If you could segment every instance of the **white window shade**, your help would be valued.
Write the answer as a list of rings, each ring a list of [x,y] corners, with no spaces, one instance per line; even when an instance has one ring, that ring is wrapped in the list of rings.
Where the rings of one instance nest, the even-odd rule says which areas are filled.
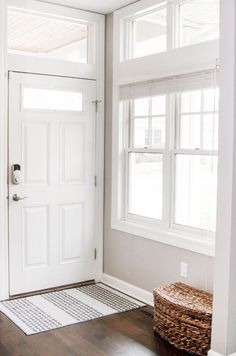
[[[128,85],[120,86],[119,97],[121,101],[126,100],[131,100],[131,99],[147,97],[173,93],[181,92],[198,89],[203,89],[218,86],[218,79],[219,75],[218,70],[211,70],[198,73],[184,75],[171,77],[163,79],[154,80],[143,82],[133,83]]]

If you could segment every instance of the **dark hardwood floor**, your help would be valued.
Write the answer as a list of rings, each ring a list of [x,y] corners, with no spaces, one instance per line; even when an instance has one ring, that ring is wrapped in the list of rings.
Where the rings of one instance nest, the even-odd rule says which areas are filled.
[[[27,336],[13,323],[4,315],[0,313],[0,356],[34,356],[71,356],[75,355],[88,356],[148,356],[152,355],[169,356],[187,356],[188,354],[177,350],[162,340],[152,332],[152,307],[146,307],[141,309],[114,315],[95,320],[77,324],[48,332],[31,336]]]

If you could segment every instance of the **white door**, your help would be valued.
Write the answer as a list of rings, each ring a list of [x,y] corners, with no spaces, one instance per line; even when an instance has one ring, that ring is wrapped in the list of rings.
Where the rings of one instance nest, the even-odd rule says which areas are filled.
[[[94,182],[95,166],[95,110],[93,102],[96,97],[96,85],[94,81],[18,73],[10,73],[9,108],[9,225],[10,259],[10,295],[75,283],[94,278],[96,264],[94,258],[95,241],[94,236],[94,212],[95,190]],[[13,184],[14,177],[18,179],[20,184]]]

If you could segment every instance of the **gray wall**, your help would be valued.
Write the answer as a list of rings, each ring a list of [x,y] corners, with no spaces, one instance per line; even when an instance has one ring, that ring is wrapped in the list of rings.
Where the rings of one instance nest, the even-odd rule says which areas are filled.
[[[110,221],[111,215],[111,193],[112,145],[112,75],[113,55],[112,51],[113,45],[112,37],[113,21],[112,14],[106,17],[106,105],[105,137],[105,206],[104,229],[104,272],[110,275],[149,291],[158,286],[176,281],[182,281],[194,286],[205,290],[212,291],[213,287],[213,258],[209,257],[142,238],[134,236],[111,229],[111,225]],[[182,279],[179,274],[181,261],[188,262],[188,279]]]

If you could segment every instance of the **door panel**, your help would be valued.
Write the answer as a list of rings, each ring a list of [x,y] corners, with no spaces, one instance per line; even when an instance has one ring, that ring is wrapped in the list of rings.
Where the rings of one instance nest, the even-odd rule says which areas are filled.
[[[48,245],[49,239],[48,226],[49,220],[48,213],[48,209],[47,205],[42,207],[34,207],[22,208],[22,232],[21,232],[23,240],[23,259],[24,269],[29,269],[37,267],[44,267],[48,265]]]
[[[95,192],[94,182],[95,166],[95,111],[92,102],[96,97],[96,83],[92,81],[17,73],[10,73],[9,107],[9,234],[10,252],[10,291],[11,295],[89,280],[95,278],[95,269],[94,250],[95,246],[94,233],[94,214]],[[21,181],[19,185],[14,185],[12,181],[12,168],[14,164],[21,164]],[[17,201],[13,200],[14,194],[25,199]]]
[[[75,204],[71,205],[61,206],[61,229],[60,233],[61,237],[61,263],[67,263],[73,261],[80,261],[83,257],[84,233],[84,203],[79,204]]]
[[[43,185],[48,184],[48,178],[49,156],[50,158],[49,149],[49,127],[48,123],[32,122],[23,122],[22,125],[22,165],[24,168],[22,172],[23,176],[23,182],[24,186],[31,185]]]
[[[85,160],[85,156],[81,154],[78,157],[73,154],[73,152],[83,152],[84,143],[84,139],[86,134],[86,128],[84,124],[75,124],[66,124],[62,125],[61,130],[61,151],[62,157],[61,172],[62,182],[67,183],[73,183],[84,184]]]

